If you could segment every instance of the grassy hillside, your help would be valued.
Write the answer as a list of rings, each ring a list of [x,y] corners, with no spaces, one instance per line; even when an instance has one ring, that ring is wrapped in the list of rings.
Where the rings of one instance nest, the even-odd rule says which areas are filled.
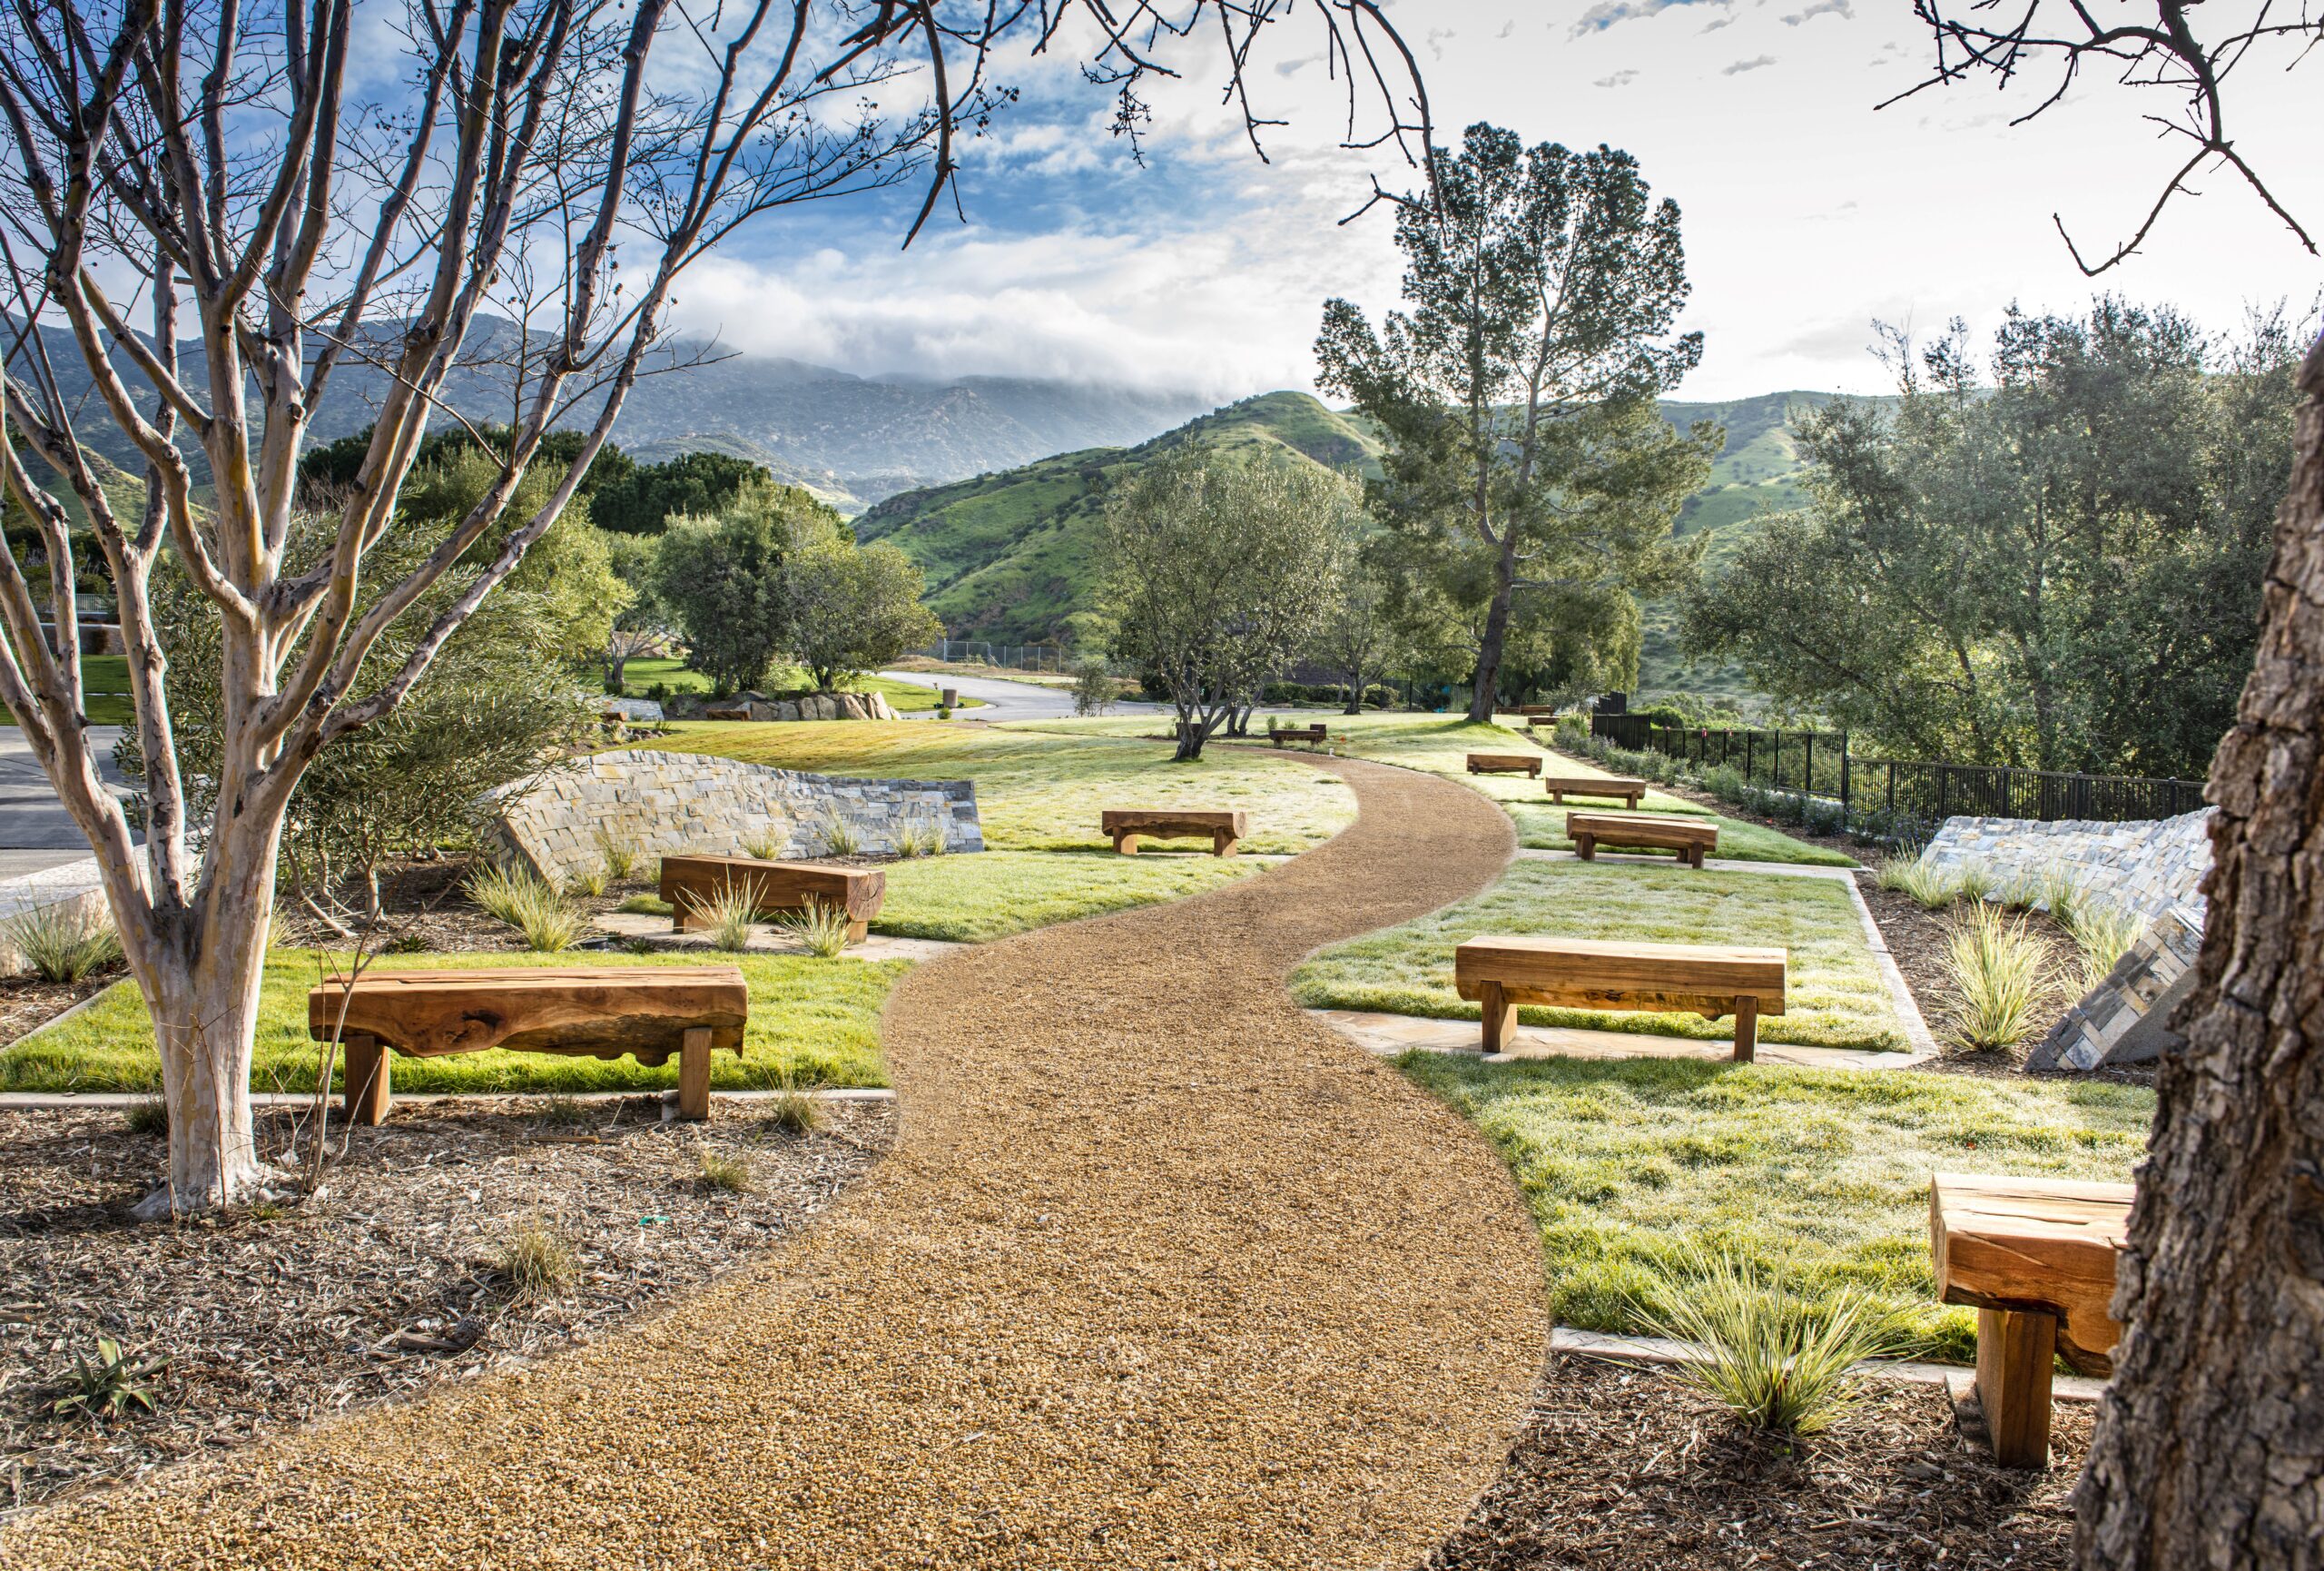
[[[1096,588],[1098,530],[1105,495],[1129,472],[1169,449],[1192,441],[1228,451],[1291,453],[1334,467],[1353,465],[1375,473],[1380,445],[1364,425],[1301,393],[1277,391],[1232,404],[1134,448],[1091,448],[955,483],[902,493],[875,506],[856,521],[862,540],[889,539],[917,560],[928,577],[930,605],[951,634],[1017,644],[1055,637],[1069,614],[1090,605]]]

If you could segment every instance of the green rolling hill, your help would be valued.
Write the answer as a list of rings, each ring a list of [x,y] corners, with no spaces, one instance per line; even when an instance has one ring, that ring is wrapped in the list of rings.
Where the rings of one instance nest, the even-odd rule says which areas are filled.
[[[1234,451],[1285,453],[1333,467],[1354,466],[1375,473],[1380,444],[1360,420],[1332,410],[1304,393],[1276,391],[1232,404],[1134,447],[1096,447],[958,482],[905,492],[883,500],[855,520],[862,540],[890,540],[919,562],[928,578],[930,605],[952,636],[1027,644],[1057,637],[1069,615],[1093,603],[1098,568],[1098,534],[1105,495],[1123,474],[1164,451],[1190,442]]]

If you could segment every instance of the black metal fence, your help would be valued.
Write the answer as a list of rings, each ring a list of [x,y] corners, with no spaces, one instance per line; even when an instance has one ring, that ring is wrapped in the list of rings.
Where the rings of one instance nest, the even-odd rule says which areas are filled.
[[[2203,806],[2201,781],[2091,775],[1989,766],[1860,758],[1850,754],[1848,733],[1659,726],[1642,715],[1593,715],[1592,735],[1618,747],[1661,753],[1703,768],[1729,767],[1752,785],[1837,801],[1845,808],[1935,825],[1956,814],[2039,820],[2140,821],[2174,816]]]

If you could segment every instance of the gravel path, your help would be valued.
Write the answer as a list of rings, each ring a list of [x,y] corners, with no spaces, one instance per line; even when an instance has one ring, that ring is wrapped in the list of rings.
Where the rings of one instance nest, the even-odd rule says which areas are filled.
[[[1465,897],[1495,875],[1514,847],[1507,815],[1454,782],[1358,762],[1314,760],[1355,786],[1362,818],[1339,838],[1277,869],[1198,898],[965,950],[915,969],[892,996],[885,1028],[903,1112],[899,1146],[815,1230],[663,1315],[538,1368],[340,1420],[228,1462],[34,1517],[0,1536],[6,1566],[1404,1566],[1453,1531],[1505,1454],[1547,1346],[1537,1241],[1502,1163],[1462,1121],[1291,1003],[1282,979],[1308,950]]]

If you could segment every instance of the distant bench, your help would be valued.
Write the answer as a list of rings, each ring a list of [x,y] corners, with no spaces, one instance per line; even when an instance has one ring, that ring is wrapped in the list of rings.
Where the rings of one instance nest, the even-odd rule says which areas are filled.
[[[1271,744],[1283,745],[1294,742],[1306,743],[1312,746],[1324,745],[1329,737],[1326,725],[1317,723],[1305,727],[1271,729],[1267,736]]]
[[[706,855],[675,855],[661,858],[660,896],[672,906],[674,929],[679,933],[706,924],[703,910],[731,888],[749,892],[754,914],[803,909],[813,904],[845,912],[849,923],[848,942],[861,944],[868,934],[868,923],[878,915],[884,900],[884,873],[879,869]]]
[[[388,1049],[421,1058],[504,1049],[608,1059],[627,1055],[650,1067],[680,1057],[679,1110],[688,1119],[707,1118],[711,1052],[719,1047],[742,1054],[749,991],[740,970],[731,965],[669,967],[541,967],[367,972],[350,984],[343,974],[329,976],[310,992],[310,1034],[316,1041],[340,1040],[344,1056],[344,1105],[350,1122],[379,1124],[391,1105]]]
[[[1467,771],[1472,774],[1520,773],[1538,777],[1541,768],[1541,757],[1538,755],[1470,753],[1465,756]]]
[[[1210,838],[1215,856],[1235,855],[1240,840],[1247,834],[1247,817],[1243,810],[1166,809],[1106,809],[1101,815],[1101,828],[1119,855],[1137,855],[1138,838]]]
[[[2108,1375],[2122,1328],[2111,1314],[2117,1260],[2125,1240],[2134,1186],[2123,1183],[1940,1173],[1931,1182],[1930,1230],[1934,1268],[1941,1300],[1978,1309],[1976,1390],[1996,1458],[2005,1466],[2037,1468],[2048,1467],[2053,1355],[2083,1374]]]
[[[1548,776],[1541,783],[1555,804],[1563,805],[1568,795],[1605,797],[1623,800],[1629,808],[1637,809],[1648,787],[1647,783],[1640,778],[1615,776]]]
[[[1455,985],[1459,997],[1482,1004],[1483,1050],[1488,1055],[1507,1051],[1519,1003],[1600,1011],[1687,1012],[1712,1020],[1735,1015],[1734,1060],[1747,1062],[1755,1060],[1758,1018],[1785,1013],[1787,957],[1786,949],[1669,944],[1522,935],[1476,937],[1455,948]]]
[[[1567,815],[1566,831],[1581,860],[1593,860],[1599,845],[1622,848],[1667,848],[1678,851],[1684,864],[1701,870],[1708,854],[1717,849],[1718,825],[1697,819],[1630,814],[1615,815],[1571,812]]]

